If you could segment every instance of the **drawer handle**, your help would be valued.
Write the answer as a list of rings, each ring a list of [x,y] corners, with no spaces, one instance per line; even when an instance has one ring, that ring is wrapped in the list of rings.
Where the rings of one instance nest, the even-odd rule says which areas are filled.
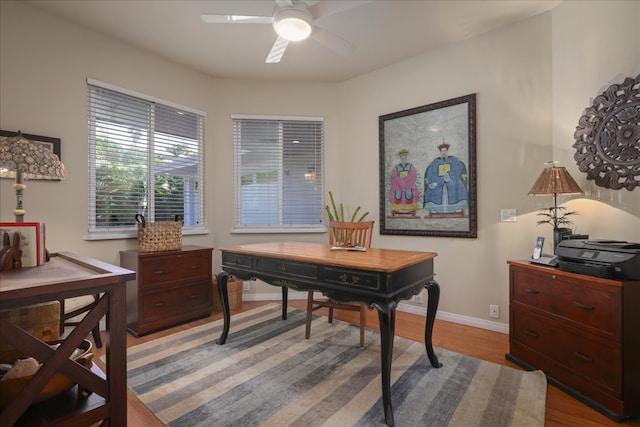
[[[189,297],[193,300],[197,299],[199,298],[199,294],[193,294]]]
[[[529,288],[525,288],[525,292],[529,293],[530,294],[539,294],[539,291],[534,289]]]
[[[574,301],[574,305],[579,308],[590,311],[593,310],[594,310],[594,306],[587,305],[579,302],[580,301]]]
[[[537,333],[531,330],[525,328],[524,331],[526,334],[534,338],[538,338],[540,336]]]
[[[161,270],[158,270],[154,271],[154,274],[157,275],[161,275],[165,274],[165,271]]]
[[[156,307],[162,307],[166,304],[163,302],[158,302],[154,304]]]
[[[197,265],[192,265],[191,268],[193,270],[200,269],[201,265],[199,264],[195,264]]]
[[[578,352],[574,352],[574,356],[575,356],[583,361],[590,363],[594,363],[594,359]]]

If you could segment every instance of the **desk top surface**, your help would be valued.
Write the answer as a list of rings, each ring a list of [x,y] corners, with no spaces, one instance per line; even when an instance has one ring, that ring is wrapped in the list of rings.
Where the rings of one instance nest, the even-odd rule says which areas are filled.
[[[436,257],[438,253],[432,252],[376,248],[369,248],[366,252],[339,250],[331,250],[331,245],[299,242],[270,242],[242,245],[219,249],[223,252],[246,255],[276,258],[285,260],[363,269],[375,271],[392,272]]]
[[[121,278],[128,280],[135,277],[134,272],[100,261],[66,252],[51,256],[51,260],[42,266],[25,268],[0,272],[0,294],[54,285],[76,283],[76,287],[84,286],[86,282],[102,279]],[[92,283],[86,283],[88,287]]]

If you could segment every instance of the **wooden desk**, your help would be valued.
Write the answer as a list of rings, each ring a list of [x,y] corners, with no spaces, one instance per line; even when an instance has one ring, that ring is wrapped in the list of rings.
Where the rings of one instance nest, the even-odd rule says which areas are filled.
[[[63,251],[43,266],[0,272],[0,309],[15,308],[48,301],[52,301],[85,295],[104,294],[96,305],[56,350],[4,319],[0,319],[0,339],[40,361],[43,365],[21,392],[0,414],[0,426],[63,424],[67,426],[87,426],[104,420],[103,426],[126,426],[127,391],[126,380],[126,313],[125,282],[136,277],[132,271]],[[98,370],[89,371],[68,357],[106,314],[106,329],[106,377]],[[93,392],[89,399],[60,402],[54,405],[39,404],[30,408],[31,403],[55,373],[62,373]]]
[[[394,425],[390,391],[390,378],[395,327],[395,310],[400,299],[408,299],[425,288],[429,291],[425,331],[425,347],[432,366],[437,368],[441,366],[432,348],[432,332],[439,299],[439,284],[434,280],[433,263],[437,253],[370,248],[365,252],[331,251],[329,245],[293,242],[275,242],[271,243],[245,245],[222,249],[222,271],[218,276],[218,290],[223,307],[224,323],[223,331],[218,343],[225,344],[228,335],[230,323],[227,287],[228,274],[244,280],[259,279],[272,285],[282,287],[283,312],[281,317],[286,320],[287,292],[288,288],[304,291],[314,290],[319,291],[333,299],[345,302],[364,302],[378,311],[381,339],[381,363],[383,403],[386,423],[390,426]]]

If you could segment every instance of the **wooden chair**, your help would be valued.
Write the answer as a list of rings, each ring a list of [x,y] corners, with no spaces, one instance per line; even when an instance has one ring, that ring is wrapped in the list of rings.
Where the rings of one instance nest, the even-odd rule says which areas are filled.
[[[100,294],[95,294],[93,297],[93,302],[75,309],[67,313],[65,311],[65,300],[63,299],[59,300],[60,306],[60,335],[64,335],[65,327],[70,326],[77,326],[80,322],[69,320],[79,315],[87,312],[93,309],[97,304],[100,298]],[[96,347],[101,348],[102,346],[102,342],[100,334],[99,323],[92,329],[92,334]]]
[[[368,221],[364,222],[329,222],[329,244],[333,246],[358,246],[366,248],[370,248],[371,244],[374,221]],[[354,311],[358,311],[360,315],[360,347],[364,347],[364,336],[366,324],[366,305],[363,303],[345,303],[336,301],[329,298],[315,299],[314,292],[310,291],[308,294],[305,338],[309,339],[313,311],[326,306],[329,310],[328,322],[332,323],[334,309]]]

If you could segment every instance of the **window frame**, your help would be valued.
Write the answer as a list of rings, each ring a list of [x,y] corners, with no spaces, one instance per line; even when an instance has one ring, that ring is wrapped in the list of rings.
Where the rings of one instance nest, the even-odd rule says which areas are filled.
[[[112,228],[103,230],[96,226],[95,218],[96,214],[96,148],[97,142],[96,133],[92,133],[91,126],[96,122],[90,108],[91,104],[90,93],[91,87],[102,88],[126,96],[139,99],[146,102],[186,112],[200,116],[200,121],[198,131],[198,160],[197,165],[198,169],[197,176],[198,181],[197,190],[199,197],[199,224],[190,226],[183,226],[182,235],[208,234],[206,215],[205,151],[205,124],[207,113],[158,98],[113,85],[89,78],[87,78],[86,85],[88,109],[87,125],[88,129],[88,174],[89,178],[88,191],[87,232],[83,237],[84,240],[105,240],[137,237],[137,227],[135,223],[132,227]],[[147,162],[151,165],[151,157],[155,148],[153,144],[147,148]],[[148,172],[149,177],[148,185],[153,185],[154,179],[153,167]],[[153,217],[147,221],[154,221]]]
[[[306,233],[327,233],[327,228],[324,213],[324,151],[325,147],[324,128],[325,121],[324,117],[318,116],[253,115],[239,114],[232,114],[233,160],[233,173],[234,187],[233,191],[232,234],[275,234]],[[254,226],[240,224],[240,190],[244,173],[239,167],[241,163],[238,142],[238,137],[236,133],[236,122],[241,120],[296,122],[309,121],[321,123],[320,162],[320,179],[316,182],[320,187],[320,203],[319,208],[320,220],[318,224],[299,225],[291,226],[280,224]],[[278,172],[279,184],[283,184],[281,178],[284,172],[281,161]],[[278,215],[283,216],[283,210],[279,209]]]

